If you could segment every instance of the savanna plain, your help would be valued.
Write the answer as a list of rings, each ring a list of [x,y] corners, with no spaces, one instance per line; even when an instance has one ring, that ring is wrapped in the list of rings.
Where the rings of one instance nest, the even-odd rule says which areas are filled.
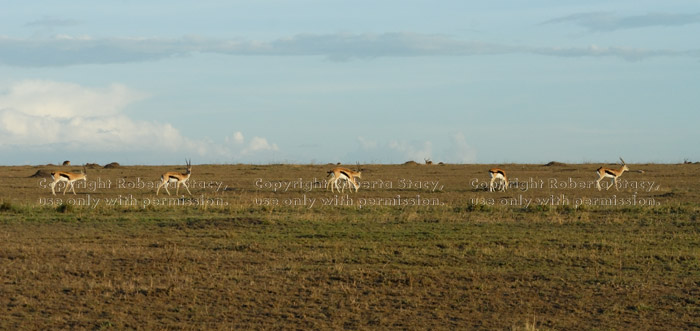
[[[338,193],[326,190],[326,172],[334,165],[193,165],[190,183],[191,196],[182,186],[177,196],[173,186],[155,196],[160,174],[167,171],[184,171],[184,166],[87,166],[87,180],[75,183],[76,194],[59,192],[52,196],[47,173],[53,170],[80,171],[82,167],[46,166],[0,166],[0,329],[410,329],[603,330],[636,329],[700,329],[700,164],[631,164],[615,189],[604,179],[602,192],[595,188],[596,169],[603,164],[575,164],[427,165],[411,163],[402,165],[364,165],[359,191]],[[506,191],[486,191],[491,166],[506,169],[512,186]]]

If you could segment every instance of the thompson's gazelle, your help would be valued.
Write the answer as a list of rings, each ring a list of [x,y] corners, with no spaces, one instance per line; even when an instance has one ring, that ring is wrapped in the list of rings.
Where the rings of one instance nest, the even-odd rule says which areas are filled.
[[[86,181],[86,168],[87,167],[83,166],[83,171],[79,173],[59,171],[55,171],[51,172],[51,177],[53,182],[49,184],[52,190],[53,195],[56,195],[55,190],[55,186],[60,182],[67,182],[63,192],[64,196],[70,186],[74,194],[76,194],[74,186],[74,181],[82,180]]]
[[[619,189],[617,183],[617,178],[621,176],[625,171],[629,171],[629,169],[626,165],[625,161],[620,157],[622,163],[620,169],[614,169],[603,167],[598,168],[596,171],[599,177],[596,182],[596,185],[599,191],[601,190],[600,181],[605,178],[611,178],[612,182],[610,186],[609,185],[607,189],[608,191],[613,184],[618,191]]]
[[[328,185],[333,193],[333,187],[335,187],[340,193],[341,189],[338,182],[342,180],[351,185],[355,188],[356,193],[359,189],[359,184],[356,178],[361,178],[362,174],[358,163],[358,170],[354,171],[350,169],[342,167],[337,167],[332,169],[327,172],[331,177],[328,182]],[[343,193],[345,185],[343,185],[342,190]]]
[[[187,185],[187,181],[189,180],[191,173],[191,168],[192,168],[190,160],[186,160],[186,164],[187,168],[185,173],[171,172],[167,172],[161,175],[161,182],[158,186],[157,190],[156,195],[158,195],[160,188],[164,187],[168,195],[170,195],[168,188],[170,183],[176,183],[176,196],[179,192],[179,188],[182,184],[187,190],[190,195],[192,195]]]
[[[495,183],[498,179],[501,183],[502,182],[500,191],[506,191],[509,185],[506,173],[503,169],[497,168],[493,168],[488,170],[491,177],[490,183],[489,186],[489,191],[492,192],[495,190]]]

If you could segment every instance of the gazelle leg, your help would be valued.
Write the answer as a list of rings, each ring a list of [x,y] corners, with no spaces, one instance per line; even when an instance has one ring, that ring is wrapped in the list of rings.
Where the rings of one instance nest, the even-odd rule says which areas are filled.
[[[339,182],[340,181],[340,177],[339,177],[335,179],[334,182],[335,189],[340,193],[341,189]]]
[[[160,194],[159,193],[159,190],[166,185],[167,181],[163,181],[158,185],[156,195]],[[167,193],[167,186],[166,188],[165,187]]]
[[[187,184],[185,183],[187,182],[183,182],[182,184],[186,189],[189,194],[192,195],[192,194],[189,189]]]
[[[335,192],[333,190],[334,185],[335,187],[335,183],[337,179],[336,179],[334,175],[333,177],[330,177],[332,178],[328,180],[328,185],[331,190],[331,193]]]
[[[161,184],[165,190],[168,195],[170,196],[170,194],[168,188],[169,184],[167,181]]]

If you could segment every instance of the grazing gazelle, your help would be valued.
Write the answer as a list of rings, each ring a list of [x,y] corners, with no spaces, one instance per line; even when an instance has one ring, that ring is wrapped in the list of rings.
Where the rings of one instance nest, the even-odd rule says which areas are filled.
[[[495,187],[494,185],[496,180],[499,180],[503,182],[502,186],[501,187],[501,191],[506,191],[509,185],[506,173],[505,171],[499,168],[493,168],[488,170],[491,177],[490,183],[489,186],[489,191],[492,192],[494,191]]]
[[[187,181],[189,180],[191,173],[191,161],[186,159],[186,164],[187,168],[185,173],[172,172],[168,172],[164,173],[161,177],[161,182],[158,187],[156,195],[158,195],[160,188],[164,187],[169,196],[168,187],[170,183],[176,183],[176,196],[179,192],[179,188],[182,184],[187,190],[190,195],[192,195],[187,185]]]
[[[629,171],[629,169],[626,165],[625,161],[620,157],[621,163],[622,161],[622,166],[618,169],[614,169],[603,167],[598,168],[595,172],[599,175],[599,179],[596,181],[596,185],[599,191],[601,190],[600,181],[607,177],[612,179],[612,182],[610,186],[609,185],[607,189],[608,191],[613,184],[616,188],[616,190],[619,190],[617,183],[617,178],[621,176],[625,171]]]
[[[341,191],[341,189],[338,184],[338,181],[344,180],[355,188],[356,193],[359,189],[359,184],[355,178],[361,178],[361,171],[358,163],[358,170],[354,171],[347,168],[341,167],[337,167],[332,169],[327,172],[331,177],[328,182],[328,185],[333,193],[333,187],[334,187]],[[343,185],[342,192],[344,192],[344,187]]]
[[[65,194],[70,186],[74,194],[76,194],[74,186],[74,181],[82,180],[86,181],[86,168],[87,167],[83,166],[83,171],[80,173],[67,172],[59,171],[55,171],[51,172],[51,177],[53,182],[49,184],[52,190],[53,195],[56,195],[55,191],[55,187],[57,183],[62,182],[66,182],[66,185],[63,194]]]

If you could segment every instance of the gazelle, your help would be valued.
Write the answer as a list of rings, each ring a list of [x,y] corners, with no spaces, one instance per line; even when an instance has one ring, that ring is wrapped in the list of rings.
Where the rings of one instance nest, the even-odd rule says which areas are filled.
[[[424,158],[425,164],[428,165],[432,165],[433,163],[431,159],[429,158]]]
[[[171,172],[167,172],[161,175],[161,182],[158,187],[156,195],[158,195],[160,188],[164,187],[169,196],[168,187],[170,183],[176,183],[176,196],[179,192],[179,188],[182,184],[187,190],[190,195],[192,195],[187,185],[187,181],[189,180],[191,173],[191,161],[186,159],[186,164],[187,168],[185,173]]]
[[[337,188],[340,193],[341,190],[337,181],[344,180],[355,188],[356,193],[359,189],[359,184],[355,178],[361,178],[361,171],[358,163],[358,170],[354,171],[347,168],[341,167],[337,167],[332,169],[327,172],[331,177],[328,182],[328,185],[333,193],[333,187]],[[344,185],[341,191],[344,192]]]
[[[621,176],[625,171],[629,171],[629,169],[626,165],[625,161],[620,157],[621,163],[622,161],[622,166],[618,169],[614,169],[603,167],[598,168],[595,172],[599,175],[599,179],[596,181],[596,185],[599,191],[601,190],[600,181],[605,178],[611,178],[612,180],[611,186],[615,184],[616,190],[619,190],[617,183],[617,178]],[[609,190],[610,186],[606,189]]]
[[[493,168],[488,170],[491,177],[490,183],[489,186],[489,191],[492,192],[495,190],[495,185],[494,185],[496,180],[503,182],[502,186],[501,191],[506,191],[509,185],[506,173],[503,169],[497,168]]]
[[[74,182],[80,180],[86,181],[86,168],[87,167],[83,166],[83,171],[79,173],[56,171],[51,172],[51,177],[53,182],[49,184],[52,190],[53,195],[56,195],[55,191],[55,187],[57,183],[62,182],[67,182],[63,192],[64,196],[70,186],[74,194],[76,194],[74,187]]]

